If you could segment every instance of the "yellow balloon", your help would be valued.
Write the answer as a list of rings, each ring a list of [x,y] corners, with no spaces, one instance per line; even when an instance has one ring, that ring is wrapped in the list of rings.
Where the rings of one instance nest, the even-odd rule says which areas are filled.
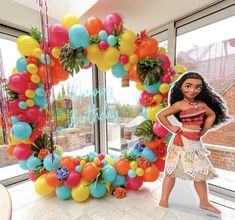
[[[36,74],[31,76],[31,81],[34,83],[39,83],[40,82],[40,78],[39,75]]]
[[[127,71],[129,71],[132,65],[129,61],[128,63],[124,65],[124,69]]]
[[[36,48],[40,48],[40,45],[39,44],[35,39],[28,35],[23,35],[18,38],[17,37],[16,43],[18,51],[24,56],[34,55],[34,51]]]
[[[37,193],[41,195],[47,195],[51,193],[54,189],[55,188],[50,187],[47,183],[46,178],[47,174],[44,174],[42,175],[36,179],[35,183],[34,188]]]
[[[111,187],[111,183],[110,182],[106,182],[105,184],[107,189],[107,192],[109,192]]]
[[[12,74],[19,74],[19,72],[15,66],[12,70]]]
[[[162,102],[163,99],[162,96],[163,95],[157,94],[154,96],[153,97],[153,101],[158,103],[158,104]]]
[[[93,162],[97,164],[99,161],[100,161],[98,157],[95,157],[93,160]]]
[[[62,156],[64,152],[62,147],[59,145],[54,145],[56,151],[57,149],[60,153],[60,156]]]
[[[119,60],[119,54],[120,56],[118,49],[113,47],[109,47],[106,51],[104,51],[103,59],[105,63],[106,63],[112,66],[112,65],[116,64]]]
[[[103,52],[99,49],[97,45],[93,44],[91,45],[89,45],[87,49],[87,58],[88,58],[90,62],[95,63],[99,63],[103,58]]]
[[[11,134],[9,136],[9,140],[11,141],[8,141],[14,145],[17,145],[22,143],[27,144],[31,144],[31,141],[28,139],[20,140],[15,137]]]
[[[83,184],[81,184],[77,185],[78,186],[72,188],[71,194],[73,199],[78,202],[82,202],[88,199],[90,192],[89,194],[89,190],[88,186],[87,186]]]
[[[126,42],[122,42],[124,43],[119,42],[119,50],[121,54],[124,54],[129,55],[133,54],[136,48],[135,44],[133,42],[133,44]]]
[[[186,72],[187,70],[184,66],[180,65],[177,65],[173,68],[180,74],[182,74]]]
[[[137,35],[132,31],[127,29],[125,30],[124,30],[122,34],[121,34],[119,38],[119,42],[125,42],[130,44],[134,44],[137,38]]]
[[[146,113],[148,118],[153,121],[156,121],[156,114],[162,109],[161,105],[159,105],[152,107],[148,107],[147,109],[147,113]]]
[[[165,93],[167,93],[169,91],[170,87],[168,83],[162,83],[159,88],[159,91],[164,94]]]
[[[33,98],[35,95],[35,94],[34,90],[27,89],[25,92],[25,96],[29,98]]]
[[[27,71],[32,74],[36,74],[38,71],[38,67],[34,64],[31,63],[27,65]]]
[[[26,103],[28,107],[33,107],[34,105],[35,104],[33,99],[28,99],[27,98]]]
[[[136,63],[138,60],[138,56],[135,54],[131,54],[129,57],[129,62],[132,64]]]
[[[77,16],[71,13],[68,13],[64,15],[61,20],[61,24],[67,28],[69,30],[71,26],[75,24],[79,24],[80,22],[80,21]]]
[[[167,52],[165,48],[163,47],[159,47],[158,50],[158,54],[161,55],[165,55]]]
[[[136,175],[139,176],[143,176],[144,174],[144,169],[139,167],[139,168],[136,169]]]
[[[86,162],[85,160],[81,160],[80,162],[80,166],[83,166],[81,167],[85,166]]]
[[[145,89],[141,82],[137,82],[135,86],[136,86],[136,88],[140,91],[144,91]]]
[[[60,56],[61,52],[60,48],[56,47],[55,46],[52,50],[52,53],[53,57],[57,58],[57,60]]]
[[[135,169],[135,171],[138,167],[138,163],[135,161],[131,161],[130,163],[130,167],[131,169]]]
[[[111,67],[112,66],[104,62],[99,62],[98,64],[97,62],[98,69],[104,72],[109,70]]]
[[[34,56],[38,58],[40,58],[43,53],[43,52],[40,48],[36,48],[35,50],[34,48]]]

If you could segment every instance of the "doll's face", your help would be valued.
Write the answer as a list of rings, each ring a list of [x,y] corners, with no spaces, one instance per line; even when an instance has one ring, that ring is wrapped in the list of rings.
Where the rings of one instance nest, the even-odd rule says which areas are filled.
[[[202,88],[202,81],[200,79],[196,79],[190,78],[185,80],[181,87],[181,91],[184,97],[189,99],[193,99],[201,92]]]

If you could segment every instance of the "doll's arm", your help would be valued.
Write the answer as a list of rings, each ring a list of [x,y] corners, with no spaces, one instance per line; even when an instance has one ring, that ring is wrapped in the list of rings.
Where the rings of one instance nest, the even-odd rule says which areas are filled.
[[[174,133],[178,132],[176,131],[181,127],[177,126],[173,126],[169,121],[167,117],[173,115],[178,112],[181,111],[181,104],[178,102],[177,102],[171,106],[164,109],[158,113],[157,117],[160,122],[169,130]]]
[[[202,136],[205,135],[205,134],[208,130],[213,124],[214,120],[215,120],[216,116],[212,109],[210,108],[206,105],[205,106],[206,114],[206,118],[204,122],[203,126],[200,132],[201,137]]]

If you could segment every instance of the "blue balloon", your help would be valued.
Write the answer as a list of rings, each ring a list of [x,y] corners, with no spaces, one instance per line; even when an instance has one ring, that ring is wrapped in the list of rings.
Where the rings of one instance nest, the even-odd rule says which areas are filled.
[[[94,182],[90,184],[89,187],[90,192],[92,196],[96,198],[100,198],[104,196],[106,191],[106,187],[103,183],[99,182]]]
[[[145,147],[142,153],[142,156],[146,158],[148,161],[153,162],[157,160],[157,157],[156,157],[151,149],[147,147]]]
[[[99,32],[98,36],[100,40],[102,40],[106,41],[108,37],[108,35],[106,31],[103,30]]]
[[[20,121],[18,120],[17,116],[11,116],[11,123],[13,124],[15,124]]]
[[[144,118],[144,119],[148,120],[147,112],[147,108],[145,106],[142,111],[142,115]]]
[[[157,93],[159,90],[160,84],[161,86],[161,81],[159,80],[158,82],[152,85],[145,85],[144,87],[146,91],[152,94]]]
[[[71,188],[66,187],[64,184],[59,185],[61,186],[56,187],[56,194],[60,199],[65,200],[70,198],[71,196]]]
[[[19,108],[23,110],[25,110],[27,107],[27,105],[25,101],[20,101],[18,104]]]
[[[27,160],[27,167],[31,170],[36,170],[38,166],[42,165],[42,161],[38,158],[32,155],[33,156],[30,156]]]
[[[122,186],[126,184],[126,180],[125,176],[118,174],[117,175],[114,181],[112,182],[111,183],[113,187],[115,187]]]
[[[136,171],[133,169],[129,169],[128,172],[128,176],[131,178],[135,178],[136,176]]]
[[[32,128],[31,127],[28,123],[24,122],[17,122],[17,123],[13,125],[12,129],[12,133],[16,138],[21,140],[26,139],[28,139],[32,132]]]
[[[54,169],[58,169],[57,168],[59,165],[60,160],[60,156],[59,156],[56,154],[54,154],[54,158],[52,161],[52,154],[48,154],[44,159],[43,164],[46,170],[50,171]]]
[[[69,31],[69,38],[71,46],[76,49],[81,47],[83,48],[87,48],[89,43],[89,35],[87,30],[82,26],[84,25],[76,24],[72,26]]]
[[[19,166],[24,170],[29,170],[29,168],[27,166],[27,160],[21,160],[23,161],[19,161]]]
[[[45,109],[47,102],[44,96],[36,96],[38,95],[34,96],[33,101],[34,99],[35,104],[39,107],[43,109]]]
[[[115,46],[117,42],[117,40],[115,36],[113,35],[109,35],[107,39],[107,41],[110,47],[111,46]]]
[[[27,69],[27,65],[25,57],[22,57],[18,59],[16,65],[16,67],[19,72],[21,72]]]
[[[125,76],[127,72],[124,68],[122,64],[118,63],[114,65],[113,65],[111,69],[112,71],[112,73],[115,77],[120,78],[124,76],[124,74]]]
[[[114,181],[117,175],[117,173],[114,167],[109,165],[107,165],[103,167],[102,172],[102,177],[106,182],[110,182]]]

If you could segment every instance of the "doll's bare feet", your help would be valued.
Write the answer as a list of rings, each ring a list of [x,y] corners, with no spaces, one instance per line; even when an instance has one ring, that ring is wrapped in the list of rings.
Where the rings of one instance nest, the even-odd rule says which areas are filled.
[[[222,212],[215,207],[209,203],[208,203],[204,205],[200,205],[200,208],[210,211],[214,213],[219,214]]]
[[[159,206],[161,206],[165,208],[168,208],[169,207],[168,202],[169,201],[161,199],[159,203]]]

